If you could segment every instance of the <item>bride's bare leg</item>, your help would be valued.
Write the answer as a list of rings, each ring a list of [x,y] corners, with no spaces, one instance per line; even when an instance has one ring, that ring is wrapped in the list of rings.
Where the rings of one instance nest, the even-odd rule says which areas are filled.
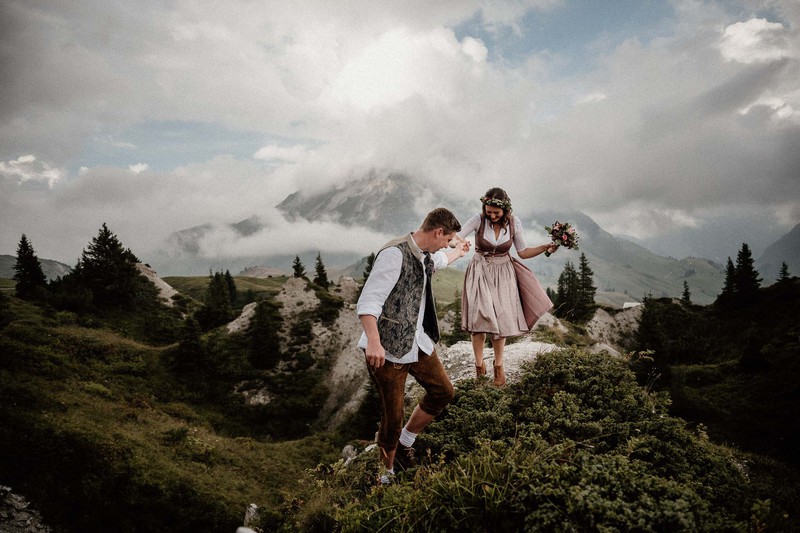
[[[483,359],[483,355],[486,333],[473,333],[471,336],[473,350],[475,358],[476,371],[478,378],[486,375],[486,368]]]

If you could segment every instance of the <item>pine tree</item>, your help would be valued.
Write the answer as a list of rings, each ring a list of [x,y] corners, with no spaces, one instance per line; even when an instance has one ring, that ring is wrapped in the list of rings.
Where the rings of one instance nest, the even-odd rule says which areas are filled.
[[[779,283],[783,283],[787,282],[790,278],[790,276],[787,263],[786,262],[782,262],[781,268],[779,274],[779,276],[777,280]]]
[[[689,289],[688,282],[684,279],[683,286],[683,291],[681,300],[682,304],[687,305],[691,305],[691,294]]]
[[[724,283],[722,290],[716,302],[723,305],[729,305],[734,301],[735,297],[736,269],[733,262],[730,257],[728,257],[726,267]]]
[[[571,319],[575,318],[579,303],[580,293],[580,279],[578,273],[571,262],[567,261],[558,281],[557,290],[557,295],[558,307],[555,313],[557,317]]]
[[[74,270],[75,276],[79,283],[92,292],[94,303],[101,305],[112,305],[133,306],[138,288],[140,284],[140,273],[136,265],[139,261],[130,249],[124,248],[116,235],[111,232],[104,222],[97,235],[83,252]]]
[[[327,274],[320,253],[317,254],[315,267],[316,275],[313,280],[313,283],[323,288],[327,289],[329,284]]]
[[[16,282],[15,292],[18,297],[26,299],[33,299],[42,297],[45,293],[47,282],[46,276],[43,272],[40,262],[25,234],[23,234],[18,246],[16,262],[14,266],[15,273],[13,278]]]
[[[204,348],[201,338],[201,330],[198,321],[193,317],[188,317],[181,328],[179,344],[175,352],[174,367],[176,371],[183,373],[194,372],[202,369],[204,358],[203,352]]]
[[[588,259],[586,258],[585,253],[581,253],[579,266],[578,283],[577,307],[578,317],[582,319],[587,319],[595,304],[596,287],[593,283],[593,272],[589,265]]]
[[[466,340],[470,339],[470,333],[462,329],[462,311],[461,313],[462,302],[461,291],[456,288],[453,306],[454,310],[454,316],[451,333],[448,337],[448,342],[452,344],[462,340]]]
[[[367,258],[366,264],[365,268],[363,272],[363,278],[365,284],[368,278],[374,265],[375,257],[376,259],[376,255],[373,251]]]
[[[234,279],[228,270],[226,270],[224,276],[225,281],[228,288],[229,296],[232,307],[235,304],[238,295],[236,285]]]
[[[749,303],[753,301],[757,295],[761,280],[754,266],[754,261],[750,250],[747,244],[743,243],[742,247],[737,256],[734,282],[736,300],[742,303]]]
[[[558,304],[557,298],[558,299],[556,291],[550,287],[546,287],[545,291],[547,295],[553,303],[554,307],[555,306],[559,305]]]
[[[197,313],[197,319],[203,329],[207,330],[215,328],[228,322],[233,318],[233,314],[228,287],[223,274],[217,272],[209,275],[209,283],[206,290],[203,307]]]
[[[296,256],[293,263],[293,277],[302,278],[306,277],[306,273],[305,268],[300,259],[299,256]]]
[[[267,299],[258,303],[249,328],[248,333],[250,340],[250,361],[253,367],[259,369],[273,368],[282,357],[280,342],[278,335],[282,320],[277,304]]]

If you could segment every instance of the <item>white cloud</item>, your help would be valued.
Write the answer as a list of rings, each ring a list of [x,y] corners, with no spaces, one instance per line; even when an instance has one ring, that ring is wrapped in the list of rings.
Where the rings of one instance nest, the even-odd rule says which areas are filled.
[[[580,105],[601,102],[607,99],[607,95],[602,92],[595,92],[590,94],[584,95],[579,97],[576,102],[576,105]]]
[[[462,43],[462,48],[463,52],[472,58],[475,62],[485,62],[488,55],[488,50],[482,40],[469,37],[465,37]]]
[[[735,61],[746,64],[771,62],[792,56],[783,24],[776,22],[769,22],[765,19],[759,18],[754,18],[747,21],[734,23],[726,27],[719,44],[719,48],[726,61]]]
[[[792,104],[779,97],[769,96],[765,96],[740,110],[739,113],[743,115],[747,115],[755,111],[762,109],[768,109],[771,116],[776,119],[785,120],[792,120],[800,124],[800,110],[794,108]]]
[[[261,219],[269,221],[270,225],[254,234],[242,237],[226,226],[217,226],[199,240],[199,255],[206,258],[225,257],[241,258],[299,254],[311,250],[319,251],[324,255],[328,253],[351,253],[366,256],[366,251],[376,249],[393,237],[380,234],[365,228],[347,227],[331,222],[286,221],[281,213],[274,209],[266,209],[258,213]],[[336,238],[342,235],[347,235],[346,239]]]
[[[414,97],[421,97],[426,101],[443,104],[450,104],[458,92],[456,82],[470,83],[471,79],[461,75],[466,61],[477,62],[481,56],[480,43],[473,39],[463,44],[458,42],[452,30],[441,28],[423,32],[413,32],[403,27],[383,34],[346,62],[331,83],[330,104],[333,108],[340,103],[368,113],[388,108]]]
[[[46,183],[50,188],[64,176],[64,172],[60,169],[54,168],[46,162],[38,160],[35,156],[28,154],[7,162],[0,161],[0,174],[3,178],[21,183],[30,181]]]
[[[134,174],[138,174],[142,172],[147,170],[149,167],[149,165],[145,163],[140,163],[129,165],[128,170]]]
[[[607,231],[613,234],[619,234],[639,238],[651,237],[662,232],[672,231],[678,228],[699,228],[702,222],[696,215],[682,210],[666,208],[650,202],[637,202],[611,212],[594,214],[596,221]]]
[[[344,4],[318,1],[263,4],[244,1],[131,4],[90,1],[49,5],[46,17],[35,3],[0,3],[0,19],[7,15],[19,31],[0,34],[0,49],[16,52],[3,58],[9,81],[0,98],[0,171],[3,178],[2,217],[17,242],[17,227],[53,218],[69,220],[80,240],[51,240],[71,257],[106,217],[139,249],[168,232],[198,224],[242,220],[299,188],[322,187],[377,168],[404,171],[439,188],[449,199],[474,199],[494,184],[510,190],[518,213],[564,205],[618,215],[634,211],[644,220],[651,206],[664,226],[686,224],[679,214],[746,201],[761,209],[784,201],[783,218],[798,213],[798,112],[800,106],[797,2],[774,3],[782,23],[755,18],[737,23],[719,2],[675,2],[675,22],[666,20],[654,39],[632,33],[622,44],[585,49],[566,78],[556,52],[532,50],[519,62],[506,61],[502,51],[527,41],[530,10],[559,9],[557,1],[411,0],[407,2],[357,1]],[[95,168],[82,157],[89,139],[103,139],[103,148],[138,148],[135,157],[163,169],[145,149],[116,139],[134,139],[125,129],[170,122],[218,125],[220,129],[281,141],[245,148],[252,160],[221,156],[160,173],[130,162],[131,152],[113,168]],[[23,190],[22,184],[52,187],[49,192]],[[465,24],[477,27],[473,35],[461,36]],[[311,229],[300,236],[313,240],[319,232]],[[81,168],[69,178],[61,167]],[[176,142],[174,150],[192,150]]]
[[[295,162],[307,155],[309,150],[305,145],[284,146],[280,146],[276,144],[270,144],[259,149],[253,156],[255,159],[264,160],[275,160],[289,162]]]

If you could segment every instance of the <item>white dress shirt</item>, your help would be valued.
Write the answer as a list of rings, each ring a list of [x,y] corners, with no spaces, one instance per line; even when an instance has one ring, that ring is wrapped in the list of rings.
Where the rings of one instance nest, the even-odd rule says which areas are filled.
[[[377,318],[381,315],[384,303],[399,279],[403,261],[403,255],[399,248],[393,246],[382,251],[377,255],[371,271],[357,304],[357,312],[358,316],[369,314]],[[422,324],[426,305],[425,290],[425,284],[429,283],[427,275],[423,274],[424,281],[413,346],[407,354],[385,354],[386,361],[403,364],[417,362],[419,349],[430,355],[434,349],[434,341],[423,331]],[[430,255],[433,261],[434,271],[447,266],[449,262],[444,251],[440,250]],[[357,347],[364,349],[367,347],[367,335],[363,331]],[[421,261],[424,274],[424,251],[417,247],[423,259]],[[412,235],[411,243],[416,246]]]

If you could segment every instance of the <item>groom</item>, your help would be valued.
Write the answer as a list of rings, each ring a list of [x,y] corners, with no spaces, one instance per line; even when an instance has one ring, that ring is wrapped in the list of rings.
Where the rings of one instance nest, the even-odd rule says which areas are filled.
[[[376,439],[386,471],[381,477],[381,484],[391,483],[396,459],[399,467],[404,469],[415,464],[413,444],[417,435],[444,410],[453,398],[454,388],[435,351],[435,344],[440,339],[431,286],[431,276],[436,269],[443,268],[468,253],[469,241],[459,241],[453,249],[444,250],[462,227],[453,213],[444,208],[437,208],[429,213],[418,230],[389,242],[379,251],[357,304],[357,312],[364,330],[358,345],[364,352],[369,373],[377,387],[382,409],[382,418]],[[405,382],[410,373],[426,392],[403,427]]]

